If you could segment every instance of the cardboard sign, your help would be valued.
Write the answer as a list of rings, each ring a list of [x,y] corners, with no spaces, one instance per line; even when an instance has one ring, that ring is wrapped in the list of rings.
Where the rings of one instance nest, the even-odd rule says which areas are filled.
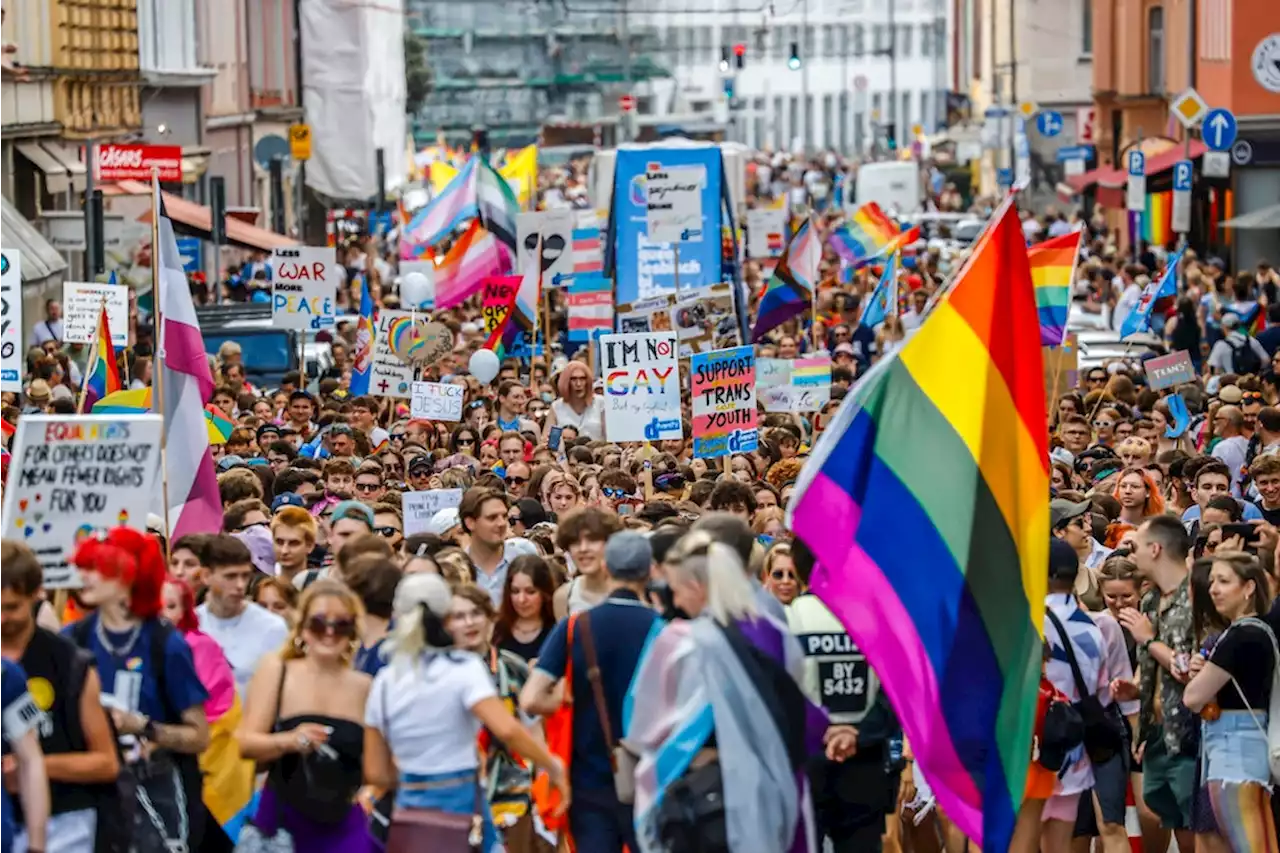
[[[539,235],[542,239],[541,265],[544,285],[548,287],[566,286],[574,275],[574,211],[569,209],[519,213],[516,218],[518,247],[517,271],[523,274],[534,262]]]
[[[510,309],[521,282],[521,276],[492,276],[484,280],[482,295],[482,316],[485,334],[488,335],[500,327]]]
[[[757,385],[765,410],[771,412],[801,413],[820,410],[830,400],[831,378],[831,363],[829,358],[793,359],[787,372],[787,382],[764,387]]]
[[[80,587],[78,571],[68,563],[79,541],[120,525],[146,530],[146,515],[159,488],[161,416],[144,414],[140,415],[23,415],[17,426],[12,465],[4,497],[3,536],[22,542],[34,551],[44,570],[44,586],[49,589]]]
[[[788,213],[785,209],[757,208],[748,210],[746,214],[747,242],[747,255],[753,259],[772,258],[780,256],[785,245],[787,237],[787,221]]]
[[[398,318],[407,318],[411,323],[417,316],[414,312],[390,310],[383,309],[378,315],[374,349],[369,386],[369,393],[376,396],[407,398],[411,397],[411,385],[415,377],[414,368],[399,358],[391,348],[389,329],[392,322]]]
[[[424,533],[430,520],[439,510],[457,507],[461,501],[463,489],[438,489],[436,490],[412,491],[403,493],[402,498],[404,535],[409,537],[419,533]]]
[[[339,278],[334,248],[303,248],[279,248],[274,251],[272,262],[272,322],[275,327],[316,331],[334,326],[336,310],[336,291]]]
[[[675,301],[674,294],[663,294],[658,296],[617,306],[617,320],[619,332],[627,333],[658,332],[673,332],[670,313]]]
[[[605,415],[606,428],[610,441],[653,441],[682,438],[680,382],[676,338],[672,333],[639,333],[601,335],[601,366],[604,385]]]
[[[21,288],[21,254],[15,250],[2,250],[0,254],[0,391],[20,392],[22,388],[22,376],[24,368],[23,331],[23,308]]]
[[[709,458],[754,451],[758,445],[755,356],[753,346],[740,347],[692,355],[690,368],[691,374],[693,452],[695,456]]]
[[[699,166],[664,166],[659,163],[651,163],[646,167],[645,183],[647,218],[647,237],[651,242],[668,243],[701,242],[703,238],[702,193],[706,170]]]
[[[101,284],[89,282],[63,282],[63,339],[65,343],[76,344],[93,343],[102,308],[105,301],[113,348],[125,348],[129,342],[129,322],[128,287],[124,285]]]
[[[734,309],[732,285],[725,283],[694,290],[681,292],[677,303],[671,309],[671,328],[676,332],[680,347],[678,354],[682,357],[736,347],[741,343],[736,315]]]
[[[463,402],[465,387],[457,385],[431,382],[413,382],[411,390],[411,417],[443,421],[458,421],[462,419]]]
[[[1161,357],[1149,359],[1142,363],[1148,378],[1148,384],[1155,391],[1181,384],[1195,382],[1196,373],[1187,351],[1180,350]]]

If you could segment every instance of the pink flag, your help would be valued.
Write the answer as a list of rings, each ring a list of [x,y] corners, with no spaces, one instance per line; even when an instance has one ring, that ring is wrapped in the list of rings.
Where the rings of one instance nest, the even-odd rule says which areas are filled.
[[[159,347],[166,444],[165,470],[169,508],[167,514],[170,542],[190,533],[216,533],[222,528],[222,511],[217,479],[210,451],[204,406],[213,393],[213,380],[172,224],[163,208],[158,183],[153,185],[159,242],[153,253],[158,291],[155,303],[162,313]],[[156,496],[163,515],[164,498]],[[160,393],[152,395],[158,406]]]
[[[435,309],[442,310],[452,308],[480,292],[486,278],[507,273],[510,269],[510,264],[505,250],[500,242],[476,219],[452,247],[436,270],[436,288]]]

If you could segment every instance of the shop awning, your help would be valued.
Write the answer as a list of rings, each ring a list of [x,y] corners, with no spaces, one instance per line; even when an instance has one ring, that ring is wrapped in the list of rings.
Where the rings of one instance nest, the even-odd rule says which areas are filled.
[[[1280,203],[1265,208],[1241,214],[1219,223],[1221,228],[1231,228],[1245,230],[1259,230],[1280,229]]]
[[[0,196],[0,240],[4,248],[19,251],[22,258],[21,271],[23,282],[39,282],[62,273],[68,268],[62,256],[7,198]]]
[[[60,143],[48,141],[30,141],[15,145],[19,153],[44,174],[46,191],[55,195],[73,189],[77,192],[82,192],[85,187],[86,172],[84,164],[80,162],[78,153]]]
[[[1127,183],[1127,170],[1123,168],[1100,167],[1078,175],[1066,177],[1066,183],[1077,192],[1081,192],[1095,185],[1102,189],[1123,189]],[[1173,168],[1174,164],[1183,159],[1198,160],[1208,148],[1202,142],[1191,141],[1190,156],[1186,156],[1184,144],[1176,144],[1159,153],[1146,156],[1145,173],[1148,178],[1158,175]]]
[[[226,218],[227,241],[231,245],[270,252],[277,248],[284,248],[302,245],[298,240],[241,221],[228,214]],[[209,240],[212,215],[209,207],[168,193],[162,193],[163,201],[167,213],[179,231]],[[145,183],[137,181],[121,181],[102,189],[106,195],[147,195],[151,188]],[[150,222],[150,210],[139,221]]]

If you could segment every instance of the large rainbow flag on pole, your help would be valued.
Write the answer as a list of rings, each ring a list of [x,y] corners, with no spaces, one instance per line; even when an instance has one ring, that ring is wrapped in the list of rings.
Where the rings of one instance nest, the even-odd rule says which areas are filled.
[[[1007,850],[1028,770],[1041,666],[1049,534],[1049,484],[1042,351],[1025,242],[1015,210],[1008,201],[997,213],[950,291],[943,294],[918,331],[868,373],[846,399],[803,470],[788,512],[790,528],[813,550],[818,562],[810,586],[846,627],[880,677],[920,765],[947,816],[983,850]]]
[[[1065,337],[1070,305],[1071,291],[1078,259],[1082,230],[1035,244],[1027,249],[1040,325],[1041,343],[1045,346],[1060,346]]]

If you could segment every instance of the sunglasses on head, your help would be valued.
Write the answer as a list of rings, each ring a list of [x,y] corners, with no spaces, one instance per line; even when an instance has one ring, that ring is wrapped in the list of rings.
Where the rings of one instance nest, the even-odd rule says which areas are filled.
[[[355,620],[350,618],[328,619],[322,616],[315,615],[308,618],[305,628],[308,632],[318,636],[332,635],[338,638],[349,638],[354,637],[356,629]]]

